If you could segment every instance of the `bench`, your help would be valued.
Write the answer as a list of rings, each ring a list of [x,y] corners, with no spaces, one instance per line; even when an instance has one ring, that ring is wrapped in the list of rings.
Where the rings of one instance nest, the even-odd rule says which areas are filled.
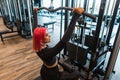
[[[57,22],[53,21],[52,22],[48,22],[44,23],[44,26],[48,28],[49,25],[52,25],[52,29],[54,30],[54,24]]]
[[[3,44],[6,44],[4,43],[4,38],[12,37],[12,36],[6,36],[6,37],[3,37],[4,34],[14,33],[14,32],[18,32],[12,29],[14,28],[14,24],[12,22],[8,22],[6,26],[9,29],[7,29],[0,31],[0,37],[1,37],[1,40],[3,42]],[[16,36],[16,35],[13,35],[13,36]],[[18,34],[17,34],[18,35]]]
[[[11,32],[8,30],[2,30],[4,31],[0,31],[1,42],[2,40],[3,44],[4,42],[2,34],[5,34]]]

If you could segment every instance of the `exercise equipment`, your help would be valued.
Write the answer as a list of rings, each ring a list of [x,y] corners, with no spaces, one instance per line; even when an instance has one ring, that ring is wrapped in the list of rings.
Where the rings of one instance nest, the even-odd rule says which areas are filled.
[[[7,38],[18,35],[19,34],[10,35],[12,36],[7,36],[3,37],[4,34],[8,34],[18,32],[18,31],[14,29],[15,26],[13,22],[8,22],[6,25],[7,28],[9,28],[1,31],[0,32],[1,42],[2,40],[3,44],[6,44],[4,42],[4,38]]]
[[[102,23],[102,19],[103,15],[102,15],[104,12],[104,8],[102,7],[105,7],[105,1],[102,1],[100,9],[100,12],[98,17],[98,21],[96,26],[96,30],[95,30],[93,35],[89,35],[89,34],[84,36],[83,32],[84,33],[85,33],[83,27],[82,28],[81,24],[84,24],[84,28],[85,28],[87,24],[82,23],[84,22],[79,22],[79,26],[81,29],[81,33],[79,37],[75,35],[75,38],[73,38],[77,41],[73,41],[78,43],[75,43],[79,45],[79,44],[83,45],[82,44],[84,45],[80,48],[83,48],[83,46],[87,46],[88,48],[87,54],[90,54],[91,56],[89,60],[88,58],[89,62],[89,66],[87,69],[86,66],[81,65],[83,69],[88,73],[85,74],[88,74],[87,77],[82,76],[84,77],[82,78],[89,79],[93,79],[93,77],[97,77],[99,79],[100,77],[98,75],[104,76],[102,75],[106,74],[102,71],[103,69],[104,64],[106,56],[106,53],[109,51],[110,47],[109,45],[105,45],[104,42],[103,43],[100,37],[99,38],[100,32],[100,31]],[[79,50],[82,50],[80,51],[82,52],[86,51],[84,50],[82,51],[83,50],[79,49],[75,51],[73,53],[72,51],[72,56],[76,54],[75,53]],[[82,62],[83,60],[87,60],[88,59],[84,59],[82,60],[81,58]],[[85,40],[84,42],[84,38],[85,36]],[[73,48],[75,47],[71,47],[71,49]],[[79,34],[78,32],[77,34]],[[69,53],[69,50],[68,51]]]
[[[49,30],[49,25],[52,25],[52,28],[50,29],[54,30],[54,25],[56,22],[55,21],[51,21],[51,22],[44,23],[44,26],[48,28]]]
[[[49,11],[50,12],[54,12],[60,10],[67,10],[72,11],[73,9],[74,8],[64,7],[60,7],[55,9],[51,9],[44,7],[39,7],[41,8],[37,8],[37,10],[41,10],[44,9]],[[83,15],[85,15],[93,19],[97,18],[96,17],[87,13],[88,12],[84,12]],[[33,27],[37,27],[37,22],[36,19],[34,23],[36,25]],[[38,14],[34,11],[36,13],[35,15],[34,13],[34,18],[38,19],[37,18],[37,15],[36,14]]]
[[[90,37],[90,35],[87,36],[85,33],[86,28],[87,29],[90,30],[90,28],[88,27],[86,27],[86,23],[81,17],[78,21],[77,29],[78,29],[80,30],[81,28],[81,32],[79,32],[79,31],[74,34],[77,34],[73,37],[72,38],[74,39],[71,39],[71,43],[72,42],[70,46],[70,43],[69,43],[68,47],[67,45],[68,49],[67,48],[68,52],[68,57],[69,55],[72,60],[71,61],[73,64],[78,66],[80,71],[81,72],[87,74],[85,77],[85,75],[81,75],[82,78],[87,79],[88,79],[89,74],[89,70],[91,66],[90,63],[91,58],[88,58],[88,54],[93,55],[95,55],[91,53],[92,47],[94,44],[94,37]],[[99,79],[98,74],[98,69],[94,69],[96,70],[93,70],[93,76],[92,74],[91,78],[97,77],[97,79]],[[87,38],[89,40],[86,40],[86,36]],[[84,72],[82,71],[83,69],[84,71]],[[94,68],[96,67],[95,65]],[[69,48],[70,47],[70,50]]]
[[[73,74],[75,76],[71,77],[71,79],[73,78],[74,80],[77,76],[75,75],[77,70],[78,71],[78,69],[77,66],[71,64],[71,62],[73,59],[68,58],[70,59],[70,64],[69,61],[67,61],[66,60],[61,63],[61,62],[59,62],[61,66],[62,65],[63,68],[64,68],[64,70],[70,72],[70,73],[72,72],[72,73],[75,73]],[[69,10],[72,11],[73,10],[73,8],[68,8],[68,7],[60,7],[55,9],[46,8],[46,7],[40,7],[40,8],[37,8],[37,10],[36,9],[34,10],[34,17],[36,20],[35,20],[36,21],[35,24],[34,24],[35,26],[34,27],[37,27],[38,25],[37,25],[37,12],[38,10],[42,10],[42,9],[48,10],[49,12],[54,12],[59,10]],[[93,16],[85,12],[82,14],[85,15],[91,18],[95,19],[95,16]],[[77,58],[78,60],[77,60],[80,64],[85,64],[85,62],[82,63],[82,62],[81,63],[79,59],[83,57],[79,57]],[[71,44],[68,44],[68,46],[74,46],[75,49],[77,47]],[[69,53],[72,53],[73,51],[72,52],[70,50],[72,49],[69,48],[69,47],[68,47],[68,49],[71,49],[69,50],[70,52]],[[82,55],[85,55],[86,58],[86,54],[84,54],[84,52],[82,53]],[[71,57],[72,56],[72,54],[67,57]],[[80,48],[81,50],[82,48]],[[83,51],[85,50],[83,49]],[[64,59],[62,59],[63,61]],[[67,59],[67,60],[69,60]],[[77,52],[76,52],[77,53]],[[74,58],[75,58],[75,57]],[[73,67],[74,66],[74,67]]]
[[[113,5],[113,8],[114,12],[112,11],[110,12],[113,12],[113,16],[112,17],[110,16],[111,17],[109,25],[107,25],[107,28],[110,28],[108,29],[107,30],[105,34],[103,34],[103,33],[106,28],[105,28],[106,26],[104,25],[103,27],[103,24],[106,24],[102,22],[104,22],[104,9],[106,8],[104,8],[106,4],[106,0],[102,1],[104,0],[102,0],[101,3],[100,9],[98,17],[97,26],[96,24],[96,29],[94,30],[92,35],[85,35],[86,39],[85,37],[85,45],[88,46],[90,51],[89,52],[91,55],[90,64],[90,68],[89,66],[88,72],[89,74],[88,79],[93,79],[90,77],[92,77],[91,75],[97,74],[96,77],[100,78],[99,76],[105,77],[104,76],[106,77],[104,78],[108,78],[112,72],[112,69],[114,69],[110,67],[112,66],[113,67],[114,62],[115,58],[114,60],[113,57],[113,52],[110,58],[111,58],[113,59],[109,59],[111,60],[108,64],[109,68],[108,66],[109,69],[108,70],[110,71],[104,70],[106,67],[104,67],[106,56],[108,52],[111,52],[111,48],[112,46],[110,44],[111,37],[112,35],[111,36],[113,29],[114,23],[118,9],[119,1],[117,0],[114,2],[117,3]],[[75,35],[75,39],[77,38]],[[118,45],[116,45],[117,47],[118,49]],[[105,74],[106,71],[106,76]],[[115,9],[114,7],[115,5]],[[112,61],[112,65],[111,63]],[[109,35],[106,35],[107,34]],[[108,39],[105,39],[106,38]],[[116,55],[115,56],[116,58]]]
[[[3,19],[5,26],[8,22],[12,21],[11,13],[10,6],[9,8],[10,4],[8,4],[8,0],[2,0],[4,1],[1,0],[0,6],[1,5],[0,7]],[[3,6],[5,7],[2,7]]]
[[[27,1],[25,0],[1,0],[1,4],[0,2],[1,8],[0,6],[2,13],[2,15],[5,25],[9,22],[14,22],[15,26],[17,26],[19,35],[25,38],[28,38],[32,36],[33,28],[33,24],[32,26],[33,22],[33,18],[32,14],[34,13],[32,13],[33,7],[32,0]]]
[[[0,8],[1,14],[4,24],[7,28],[8,29],[3,30],[0,32],[1,40],[3,43],[4,45],[5,43],[4,42],[4,38],[9,38],[7,37],[11,38],[10,37],[18,35],[17,31],[18,33],[18,30],[15,24],[15,20],[16,16],[15,15],[15,11],[14,7],[13,0],[9,1],[11,0],[1,0],[0,4]],[[17,34],[9,36],[8,35],[6,36],[2,36],[5,34],[15,33],[16,32]],[[18,15],[17,14],[17,16],[18,16]],[[15,29],[16,27],[16,30]]]

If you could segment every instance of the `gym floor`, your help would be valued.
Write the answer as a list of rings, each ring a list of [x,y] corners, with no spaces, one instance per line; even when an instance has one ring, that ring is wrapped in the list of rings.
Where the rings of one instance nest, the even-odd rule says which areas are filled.
[[[5,45],[0,41],[0,80],[33,80],[37,77],[39,76],[39,71],[42,64],[42,62],[35,53],[32,49],[32,39],[25,39],[19,36],[14,36],[16,37],[6,38],[4,39]],[[5,28],[4,24],[3,23],[2,18],[0,18],[0,30],[4,30]]]

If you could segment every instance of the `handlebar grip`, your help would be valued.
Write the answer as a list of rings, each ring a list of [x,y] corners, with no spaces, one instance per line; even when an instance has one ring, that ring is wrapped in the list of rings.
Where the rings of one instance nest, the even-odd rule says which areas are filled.
[[[82,14],[95,20],[96,20],[96,16],[90,14],[86,12],[85,12]]]

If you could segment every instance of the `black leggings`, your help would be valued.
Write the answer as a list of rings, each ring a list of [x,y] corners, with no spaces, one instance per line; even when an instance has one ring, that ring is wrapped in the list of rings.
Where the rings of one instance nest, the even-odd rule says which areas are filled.
[[[59,66],[57,66],[53,68],[47,68],[47,67],[43,65],[41,69],[41,72],[40,72],[42,80],[60,80],[60,75],[58,69],[59,71],[58,67]]]
[[[40,72],[42,80],[49,80],[47,79],[52,80],[78,80],[79,76],[79,74],[80,74],[78,70],[74,70],[76,71],[70,73],[66,71],[61,72],[57,71],[59,70],[57,65],[56,67],[49,69],[51,68],[47,68],[47,67],[43,65],[41,69],[41,72]]]

